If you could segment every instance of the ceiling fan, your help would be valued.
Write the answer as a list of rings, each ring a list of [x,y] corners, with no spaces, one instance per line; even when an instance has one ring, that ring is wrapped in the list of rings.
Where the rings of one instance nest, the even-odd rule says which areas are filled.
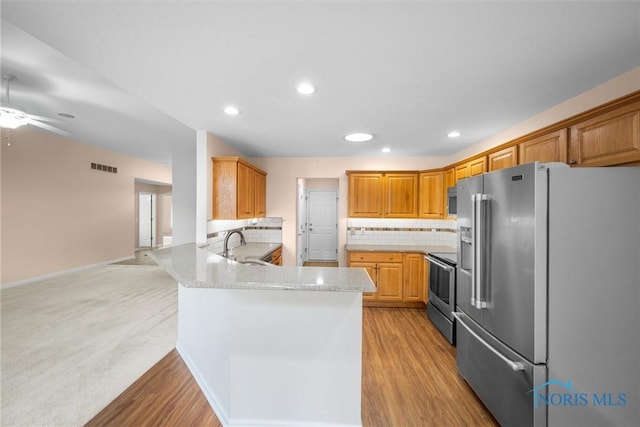
[[[43,122],[48,122],[58,124],[66,124],[63,121],[55,119],[29,114],[19,107],[10,104],[10,87],[11,81],[15,80],[15,76],[12,75],[2,76],[2,79],[6,81],[6,102],[0,106],[0,127],[11,129],[15,129],[21,126],[29,124],[62,136],[70,136],[69,132],[63,130]]]

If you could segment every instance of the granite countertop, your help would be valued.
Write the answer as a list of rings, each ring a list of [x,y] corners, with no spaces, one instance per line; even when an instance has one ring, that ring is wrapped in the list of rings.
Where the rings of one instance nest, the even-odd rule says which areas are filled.
[[[150,251],[151,258],[181,284],[186,287],[229,289],[318,291],[341,292],[376,292],[375,286],[364,268],[321,267],[290,267],[246,265],[223,257],[206,249],[206,245],[197,245],[192,243]],[[259,258],[276,249],[279,245],[258,254],[260,244],[247,244],[244,249],[234,248],[235,256],[242,260],[248,257]],[[252,252],[251,256],[243,253],[243,251]]]
[[[351,252],[393,252],[416,253],[424,253],[425,255],[430,252],[456,253],[456,247],[434,245],[397,245],[393,244],[385,245],[387,244],[374,245],[352,244],[345,245],[345,250]]]

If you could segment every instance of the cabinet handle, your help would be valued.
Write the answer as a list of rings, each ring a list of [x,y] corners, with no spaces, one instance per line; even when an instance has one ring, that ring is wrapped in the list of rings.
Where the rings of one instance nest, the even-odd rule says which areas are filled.
[[[577,163],[577,161],[575,160],[570,160],[569,163],[569,165],[576,165]]]

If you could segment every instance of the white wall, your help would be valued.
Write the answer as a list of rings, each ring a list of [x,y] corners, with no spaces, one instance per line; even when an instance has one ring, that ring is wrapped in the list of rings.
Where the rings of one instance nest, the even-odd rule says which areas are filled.
[[[197,164],[196,145],[196,139],[188,143],[177,145],[172,148],[173,188],[173,214],[174,222],[172,244],[177,245],[195,242],[196,237],[197,199],[197,185],[198,185],[195,165]]]
[[[345,170],[423,170],[443,167],[479,153],[603,104],[640,90],[640,67],[611,80],[500,133],[454,154],[450,157],[398,158],[269,158],[255,158],[250,161],[267,172],[267,215],[271,217],[283,217],[283,265],[295,265],[296,190],[296,178],[340,178],[339,191],[339,260],[342,265],[346,265],[344,246],[346,241],[347,197],[347,180],[345,174]]]
[[[283,217],[282,231],[283,245],[283,265],[295,267],[297,178],[339,178],[339,224],[338,235],[339,239],[338,258],[341,266],[347,265],[343,247],[346,242],[347,212],[347,196],[348,184],[345,170],[416,170],[438,168],[446,165],[448,157],[378,158],[361,158],[357,157],[341,158],[290,158],[254,158],[249,161],[267,172],[267,217]]]
[[[640,90],[640,66],[622,75],[608,81],[564,102],[530,118],[516,125],[452,155],[448,163],[454,163],[474,155],[551,125],[614,100]]]
[[[130,157],[98,148],[25,126],[9,132],[2,128],[1,161],[1,208],[2,284],[13,283],[86,266],[134,256],[135,247],[135,179],[171,184],[171,168],[165,165]],[[91,169],[91,162],[117,167],[117,174]]]

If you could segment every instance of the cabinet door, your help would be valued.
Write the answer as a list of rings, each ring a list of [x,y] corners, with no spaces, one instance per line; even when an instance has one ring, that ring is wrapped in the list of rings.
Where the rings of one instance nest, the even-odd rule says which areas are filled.
[[[271,263],[275,265],[280,266],[282,265],[282,248],[277,248],[272,254]]]
[[[640,101],[632,104],[579,123],[571,127],[569,164],[579,166],[607,166],[640,161]]]
[[[421,254],[405,254],[403,262],[403,302],[423,301],[423,297],[424,281],[423,272],[424,256]]]
[[[523,142],[518,145],[519,153],[519,164],[524,164],[536,161],[543,162],[567,162],[567,129],[564,129]]]
[[[250,218],[254,217],[255,201],[254,193],[255,185],[255,171],[251,168],[239,162],[237,166],[238,185],[237,208],[237,218]]]
[[[266,175],[259,172],[255,172],[254,183],[255,190],[254,205],[254,217],[266,217]]]
[[[420,190],[419,195],[419,216],[423,218],[443,218],[444,214],[444,206],[445,202],[444,193],[444,174],[441,170],[436,172],[426,172],[420,173],[420,182],[419,186]]]
[[[428,292],[429,286],[428,288],[429,268],[429,263],[426,258],[427,257],[423,257],[423,289],[422,300],[426,305],[428,301]]]
[[[455,179],[456,183],[462,179],[466,178],[470,176],[470,170],[469,163],[464,163],[466,164],[459,165],[455,167]]]
[[[376,271],[377,271],[375,263],[364,262],[356,261],[358,262],[353,262],[349,261],[349,267],[360,268],[365,268],[371,279],[377,287],[376,278],[377,278]],[[363,293],[363,300],[373,300],[377,299],[377,292],[371,293]]]
[[[237,162],[233,161],[220,161],[213,158],[212,185],[213,189],[212,206],[212,219],[235,219],[237,207]]]
[[[379,173],[373,173],[369,174],[349,174],[349,217],[383,217],[382,203],[383,185],[383,175]]]
[[[456,177],[455,170],[454,168],[450,168],[445,170],[444,176],[445,186],[445,194],[447,188],[452,187],[456,185]]]
[[[473,160],[469,162],[469,176],[474,176],[482,174],[486,172],[487,172],[486,159],[487,158],[483,156],[483,157]]]
[[[380,301],[402,301],[403,273],[403,263],[377,263],[377,279],[376,284],[378,289],[377,294],[377,299]]]
[[[415,173],[390,173],[385,174],[384,209],[384,216],[398,218],[415,218],[418,216],[417,212],[418,186],[418,175]]]
[[[488,156],[489,171],[493,171],[518,165],[517,158],[517,154],[518,154],[516,145],[490,154]]]

